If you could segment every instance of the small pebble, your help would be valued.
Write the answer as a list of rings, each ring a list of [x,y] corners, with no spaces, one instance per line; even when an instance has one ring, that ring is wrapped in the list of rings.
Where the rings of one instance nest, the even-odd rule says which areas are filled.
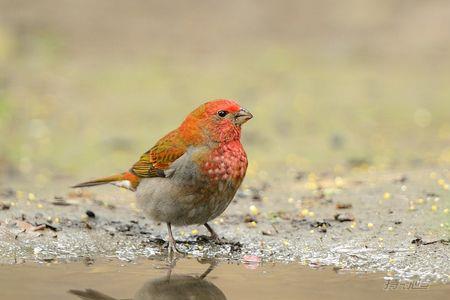
[[[28,196],[28,200],[32,201],[36,200],[36,196],[32,193],[29,193]]]
[[[89,218],[95,218],[96,216],[94,212],[90,210],[88,210],[87,209],[86,214]]]
[[[336,206],[337,209],[350,209],[352,208],[352,204],[348,203],[337,203]]]

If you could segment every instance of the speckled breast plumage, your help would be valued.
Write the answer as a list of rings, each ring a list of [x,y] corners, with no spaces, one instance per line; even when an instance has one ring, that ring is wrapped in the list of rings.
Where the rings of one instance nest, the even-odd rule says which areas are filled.
[[[174,163],[172,168],[167,172],[172,175],[168,178],[151,178],[143,180],[137,189],[137,199],[146,214],[156,221],[167,222],[178,225],[203,224],[219,216],[227,207],[232,200],[245,175],[248,164],[246,154],[239,141],[231,141],[213,149],[197,148],[190,149],[184,156]]]

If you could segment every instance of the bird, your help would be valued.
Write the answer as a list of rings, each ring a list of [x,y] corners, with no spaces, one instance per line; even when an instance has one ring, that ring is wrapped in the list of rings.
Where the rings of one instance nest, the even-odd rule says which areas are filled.
[[[168,234],[168,253],[182,253],[177,249],[171,226],[204,225],[211,235],[211,240],[220,241],[219,236],[208,223],[223,213],[233,199],[246,174],[248,163],[247,155],[241,143],[241,126],[254,116],[234,100],[224,99],[217,99],[202,104],[187,115],[179,127],[165,135],[149,150],[140,156],[139,160],[127,171],[110,176],[75,184],[73,188],[90,187],[109,183],[135,192],[137,202],[146,216],[157,222],[166,223]]]

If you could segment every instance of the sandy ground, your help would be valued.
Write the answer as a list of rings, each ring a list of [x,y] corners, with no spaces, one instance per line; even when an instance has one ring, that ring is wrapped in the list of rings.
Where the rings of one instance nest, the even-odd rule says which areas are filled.
[[[413,171],[381,173],[359,172],[344,176],[328,174],[308,174],[292,171],[270,180],[268,175],[247,183],[238,193],[235,199],[223,215],[211,224],[228,242],[220,245],[208,241],[204,235],[207,231],[201,227],[176,228],[175,233],[179,248],[194,257],[212,257],[227,261],[256,261],[294,262],[312,266],[331,265],[337,270],[351,270],[364,272],[383,271],[386,275],[385,279],[417,280],[447,283],[450,279],[449,206],[448,173],[422,169]],[[145,218],[136,206],[133,193],[108,186],[89,190],[67,190],[65,195],[55,195],[50,192],[41,194],[4,187],[0,199],[0,263],[20,263],[26,261],[94,261],[99,258],[115,258],[126,261],[131,261],[144,257],[159,259],[167,254],[166,225],[155,223]]]

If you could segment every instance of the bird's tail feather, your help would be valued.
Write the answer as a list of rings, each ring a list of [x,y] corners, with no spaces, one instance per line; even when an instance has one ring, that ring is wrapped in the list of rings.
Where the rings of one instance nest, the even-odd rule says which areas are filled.
[[[110,183],[120,187],[124,187],[134,191],[137,187],[139,183],[139,177],[134,174],[130,172],[126,172],[117,174],[110,176],[101,178],[80,183],[71,187],[74,188],[89,187],[101,185]]]

